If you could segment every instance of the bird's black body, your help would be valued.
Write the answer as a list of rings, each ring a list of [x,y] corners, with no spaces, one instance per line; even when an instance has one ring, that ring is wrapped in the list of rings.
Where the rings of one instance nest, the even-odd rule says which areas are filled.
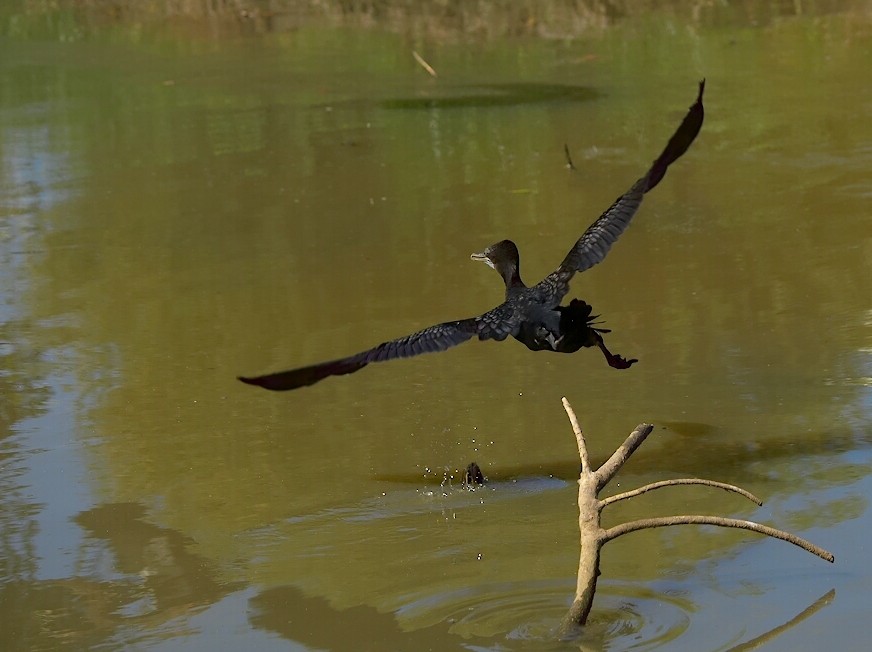
[[[591,315],[592,307],[581,299],[572,299],[567,307],[558,305],[567,292],[557,279],[560,268],[534,287],[527,287],[520,278],[520,268],[519,253],[515,244],[508,239],[488,247],[483,253],[471,255],[473,260],[481,260],[499,272],[506,285],[506,303],[513,305],[524,318],[512,335],[530,349],[535,351],[544,350],[563,353],[572,353],[583,347],[599,346],[610,366],[621,369],[627,368],[638,360],[627,360],[619,355],[612,354],[606,347],[601,334],[611,332],[607,329],[597,328],[592,324],[597,317]]]
[[[598,316],[591,315],[592,307],[581,299],[571,299],[569,306],[559,306],[554,310],[557,314],[556,328],[552,315],[547,315],[541,320],[531,319],[523,324],[515,338],[533,351],[544,350],[562,353],[573,353],[582,348],[597,346],[602,350],[610,366],[617,368],[626,368],[638,361],[635,359],[627,360],[608,351],[601,335],[611,331],[593,325]]]
[[[566,306],[559,305],[567,293],[572,276],[602,261],[610,248],[626,228],[642,202],[643,196],[661,181],[670,165],[685,152],[698,134],[704,119],[703,97],[704,85],[703,80],[696,100],[661,154],[644,175],[587,229],[568,253],[558,268],[534,286],[527,287],[521,279],[519,254],[516,245],[510,239],[499,242],[471,258],[486,262],[500,274],[506,286],[505,301],[481,316],[435,325],[413,334],[383,343],[369,350],[344,358],[258,377],[239,377],[242,382],[277,391],[293,389],[313,384],[329,376],[352,373],[371,363],[445,350],[473,338],[502,341],[511,335],[532,350],[547,350],[564,353],[572,353],[583,347],[599,346],[612,368],[626,368],[635,362],[610,353],[604,344],[601,334],[609,331],[593,327],[590,305],[575,298]]]

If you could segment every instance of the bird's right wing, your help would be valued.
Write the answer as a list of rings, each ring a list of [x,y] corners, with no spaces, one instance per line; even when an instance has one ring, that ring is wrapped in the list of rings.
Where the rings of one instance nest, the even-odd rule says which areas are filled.
[[[586,230],[566,256],[559,268],[545,280],[560,286],[564,294],[568,288],[568,282],[575,273],[582,272],[602,261],[612,245],[626,229],[642,202],[643,196],[661,181],[670,165],[685,153],[700,131],[704,117],[703,96],[705,80],[700,82],[697,99],[664,149],[643,177],[636,181],[630,189],[622,195]]]
[[[382,343],[375,347],[348,357],[290,370],[254,377],[238,377],[242,382],[275,391],[285,391],[314,384],[327,377],[353,373],[371,363],[416,356],[420,354],[443,351],[458,345],[476,336],[482,340],[490,339],[503,340],[514,331],[516,319],[510,306],[505,303],[478,317],[438,324],[409,335]]]

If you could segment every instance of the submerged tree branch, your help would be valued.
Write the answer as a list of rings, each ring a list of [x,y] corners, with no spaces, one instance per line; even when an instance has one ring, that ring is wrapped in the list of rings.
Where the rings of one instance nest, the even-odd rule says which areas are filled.
[[[830,562],[834,562],[834,556],[827,551],[793,534],[750,521],[703,515],[683,515],[643,519],[615,526],[606,530],[601,527],[601,511],[607,505],[631,498],[662,487],[681,485],[698,485],[709,486],[737,493],[760,505],[762,501],[752,494],[737,486],[705,479],[689,478],[660,481],[600,500],[598,494],[618,472],[622,466],[653,430],[653,425],[643,423],[636,427],[623,443],[597,471],[592,472],[585,440],[576,416],[567,399],[563,397],[562,401],[575,435],[581,462],[581,470],[578,480],[578,492],[580,553],[575,597],[557,632],[562,639],[572,638],[586,622],[591,610],[599,574],[599,565],[602,547],[610,541],[626,534],[640,530],[667,526],[696,524],[745,529],[789,542]]]
[[[640,495],[650,491],[664,487],[682,485],[701,485],[713,487],[736,493],[745,497],[759,506],[764,505],[761,500],[749,492],[737,486],[710,480],[695,478],[681,478],[655,482],[644,486],[634,490],[614,495],[600,501],[602,508],[613,503]]]
[[[829,552],[796,535],[751,521],[704,515],[678,515],[673,516],[642,519],[621,524],[605,530],[602,535],[604,543],[638,530],[687,524],[708,525],[736,528],[748,530],[786,541],[795,545],[830,562],[834,562],[834,556]]]

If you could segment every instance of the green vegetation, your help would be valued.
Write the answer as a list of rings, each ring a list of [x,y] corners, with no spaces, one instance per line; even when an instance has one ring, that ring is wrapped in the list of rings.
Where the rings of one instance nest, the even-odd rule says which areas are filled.
[[[273,0],[16,0],[2,9],[4,34],[50,30],[60,39],[78,38],[98,28],[121,23],[139,27],[171,24],[177,28],[214,35],[239,33],[284,32],[315,22],[335,25],[373,27],[429,38],[500,38],[508,36],[530,36],[563,39],[601,31],[626,19],[655,11],[673,15],[683,22],[703,26],[730,24],[764,26],[784,19],[849,12],[868,22],[871,2],[866,1],[836,0],[824,4],[800,0],[788,3],[764,3],[748,0],[715,4],[707,0],[522,0]]]

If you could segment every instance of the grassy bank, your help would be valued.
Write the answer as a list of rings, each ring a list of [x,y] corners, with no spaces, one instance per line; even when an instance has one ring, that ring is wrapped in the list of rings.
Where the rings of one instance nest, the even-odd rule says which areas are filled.
[[[95,29],[108,24],[154,25],[169,24],[218,33],[288,31],[312,22],[346,26],[375,27],[422,37],[441,38],[495,38],[509,36],[533,36],[545,38],[571,38],[588,32],[602,30],[626,18],[656,11],[673,15],[679,22],[696,25],[739,24],[762,26],[797,16],[850,13],[866,20],[872,19],[872,3],[868,0],[834,0],[819,2],[796,0],[761,3],[755,0],[740,0],[726,3],[713,0],[274,0],[19,0],[6,6],[5,15],[19,21],[61,19],[81,30]]]

